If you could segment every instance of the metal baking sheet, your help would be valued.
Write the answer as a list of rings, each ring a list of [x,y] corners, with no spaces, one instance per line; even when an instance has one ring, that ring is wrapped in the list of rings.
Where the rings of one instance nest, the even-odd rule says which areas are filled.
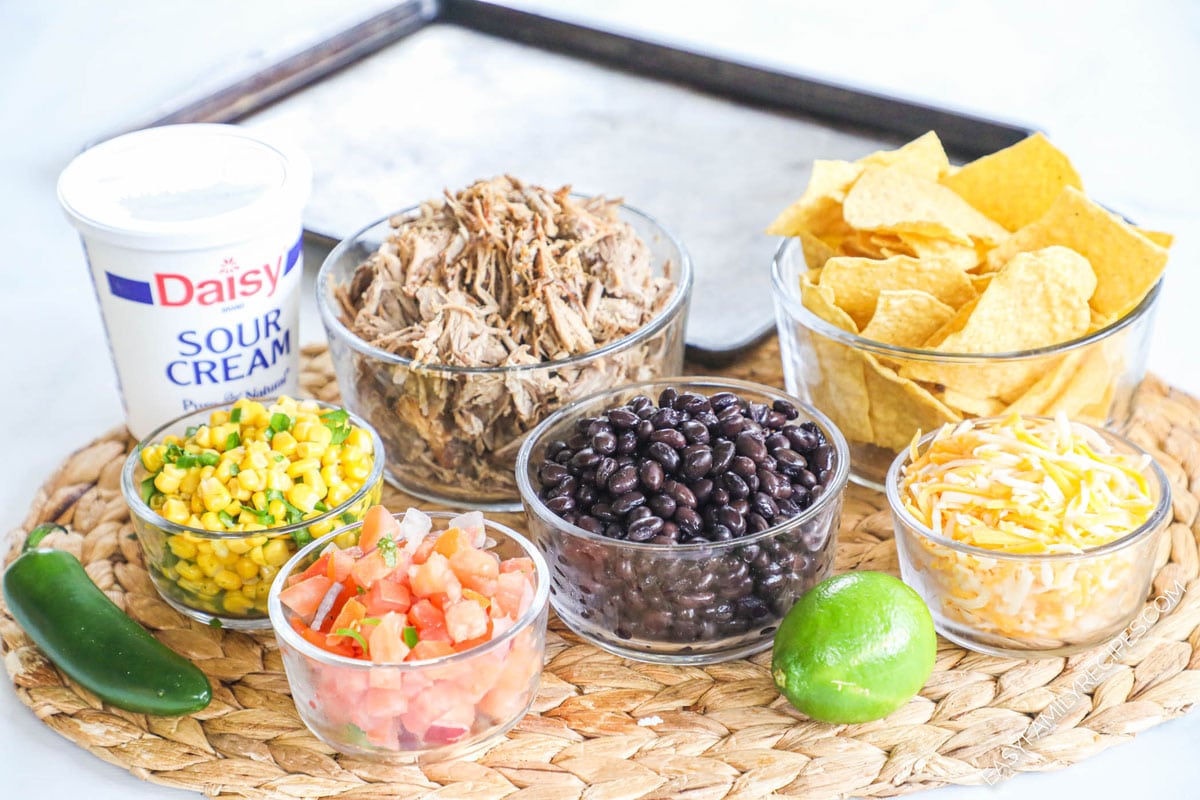
[[[549,187],[569,183],[578,191],[618,196],[657,218],[681,237],[691,254],[697,275],[688,334],[690,354],[719,362],[755,341],[772,327],[768,264],[778,242],[761,231],[805,187],[813,158],[855,158],[874,149],[893,146],[928,129],[937,129],[952,153],[966,159],[1021,139],[1025,129],[589,28],[479,0],[410,0],[219,92],[188,103],[151,123],[238,120],[250,127],[287,134],[304,146],[314,162],[314,192],[304,221],[311,234],[335,241],[391,211],[503,171]]]

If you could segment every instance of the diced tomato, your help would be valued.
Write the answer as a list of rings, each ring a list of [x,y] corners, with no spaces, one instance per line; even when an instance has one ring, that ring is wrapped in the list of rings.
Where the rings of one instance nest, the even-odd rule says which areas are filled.
[[[390,534],[394,540],[398,540],[400,536],[400,525],[393,515],[379,504],[368,509],[364,517],[360,535],[359,544],[364,553],[369,552],[377,546],[379,539]]]
[[[445,619],[443,613],[427,599],[422,599],[412,605],[407,614],[410,623],[418,628],[418,632],[435,627],[445,628]]]
[[[444,612],[446,628],[453,642],[457,643],[479,638],[485,635],[488,629],[488,616],[483,606],[472,600],[461,600],[447,606]]]
[[[364,732],[369,743],[377,747],[393,750],[398,747],[400,723],[395,715],[383,715],[379,716],[362,714],[359,720],[362,724],[357,726]]]
[[[486,551],[471,549],[463,549],[450,556],[450,567],[463,586],[489,596],[495,592],[496,581],[500,573],[500,563],[495,555]]]
[[[366,616],[365,606],[356,599],[350,598],[343,606],[331,626],[331,631],[351,628],[357,622]],[[354,642],[354,646],[358,646],[353,638],[339,635],[331,632],[328,636],[329,645],[338,645],[345,641]]]
[[[473,549],[470,536],[460,528],[450,528],[439,535],[436,539],[434,550],[448,558],[463,550]]]
[[[500,573],[519,572],[530,575],[534,574],[535,568],[533,560],[526,557],[515,557],[503,561],[500,565]]]
[[[333,629],[335,621],[347,602],[351,599],[357,596],[357,587],[348,584],[341,584],[342,588],[334,601],[328,614],[326,615],[319,628],[322,632],[327,633]],[[335,583],[335,587],[339,585]]]
[[[417,645],[413,648],[411,661],[417,661],[436,658],[451,654],[455,652],[447,637],[445,640],[424,640],[418,641]]]
[[[378,549],[368,553],[354,563],[351,572],[351,577],[355,583],[365,589],[369,589],[372,585],[392,572],[393,567],[389,566],[383,554]]]
[[[435,594],[444,593],[452,602],[461,599],[462,585],[449,566],[449,560],[439,553],[432,553],[424,563],[413,565],[408,571],[413,594],[417,597],[429,597]]]
[[[297,618],[292,620],[292,627],[296,632],[312,644],[322,649],[335,654],[350,657],[355,657],[355,648],[341,644],[331,645],[327,640],[327,636],[310,628]]]
[[[351,550],[346,550],[335,550],[322,558],[328,558],[326,574],[335,581],[345,583],[362,552],[356,553]]]
[[[326,553],[319,558],[314,562],[303,572],[297,575],[293,575],[289,580],[289,584],[293,582],[299,582],[317,575],[326,575],[330,554]]]
[[[513,572],[502,572],[498,579],[497,588],[493,598],[493,603],[504,613],[515,618],[519,616],[522,611],[523,600],[527,590],[531,592],[529,580],[523,572],[511,571]]]
[[[407,624],[407,618],[403,613],[389,612],[384,615],[371,633],[369,643],[371,660],[380,663],[402,663],[407,657],[411,648],[403,641],[403,631]]]
[[[428,536],[417,547],[412,555],[412,560],[414,564],[423,564],[434,550],[436,543],[436,537]]]
[[[366,607],[369,616],[382,616],[389,612],[399,612],[403,614],[408,611],[412,603],[410,591],[404,584],[388,580],[382,580],[374,583],[368,591],[360,598]]]
[[[322,600],[333,584],[329,578],[318,574],[290,586],[279,594],[281,603],[306,621],[311,621]]]
[[[464,588],[463,593],[463,599],[472,601],[478,603],[482,608],[487,609],[491,604],[491,598],[469,588]]]

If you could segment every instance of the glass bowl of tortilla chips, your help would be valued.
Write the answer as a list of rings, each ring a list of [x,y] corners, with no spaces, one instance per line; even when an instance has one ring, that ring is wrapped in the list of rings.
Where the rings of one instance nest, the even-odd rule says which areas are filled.
[[[853,480],[881,490],[890,461],[919,434],[953,421],[1010,413],[1068,416],[1101,427],[1121,429],[1130,417],[1133,395],[1142,379],[1170,236],[1137,228],[1087,198],[1070,163],[1039,134],[961,168],[952,167],[932,132],[898,150],[877,152],[856,162],[816,161],[808,190],[767,231],[787,236],[773,261],[773,292],[787,389],[831,416],[850,443]]]

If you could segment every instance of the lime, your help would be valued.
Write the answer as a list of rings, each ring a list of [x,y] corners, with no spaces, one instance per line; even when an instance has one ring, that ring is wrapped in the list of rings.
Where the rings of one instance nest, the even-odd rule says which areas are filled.
[[[936,635],[929,610],[916,592],[898,579],[880,572],[852,572],[828,578],[804,595],[787,614],[775,636],[771,670],[776,686],[792,705],[813,719],[838,724],[864,722],[884,717],[905,704],[923,686],[931,674],[936,654]]]

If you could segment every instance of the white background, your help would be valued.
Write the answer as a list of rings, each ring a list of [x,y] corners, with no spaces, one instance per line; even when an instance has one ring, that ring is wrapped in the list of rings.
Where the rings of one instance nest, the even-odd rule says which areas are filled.
[[[1200,294],[1200,118],[1194,81],[1200,73],[1200,5],[1193,2],[1090,2],[920,0],[834,3],[793,0],[748,3],[629,0],[527,2],[528,6],[624,27],[641,34],[1042,127],[1071,155],[1091,194],[1144,225],[1177,233],[1151,357],[1151,368],[1179,387],[1200,393],[1195,351],[1200,325],[1194,305]],[[71,450],[121,421],[121,411],[95,300],[76,238],[58,210],[53,191],[57,174],[82,144],[159,108],[177,96],[214,87],[387,5],[384,0],[257,2],[219,0],[20,3],[0,0],[0,237],[9,253],[0,266],[0,423],[8,454],[0,471],[0,531],[18,526],[39,483]],[[1200,759],[1195,758],[1199,713],[1151,730],[1129,743],[1060,773],[1023,776],[996,789],[939,789],[931,798],[1194,797],[1200,784]],[[36,720],[4,683],[0,688],[0,765],[5,797],[179,798],[194,796],[145,784],[73,746]],[[301,333],[305,341],[322,336],[309,302]]]

